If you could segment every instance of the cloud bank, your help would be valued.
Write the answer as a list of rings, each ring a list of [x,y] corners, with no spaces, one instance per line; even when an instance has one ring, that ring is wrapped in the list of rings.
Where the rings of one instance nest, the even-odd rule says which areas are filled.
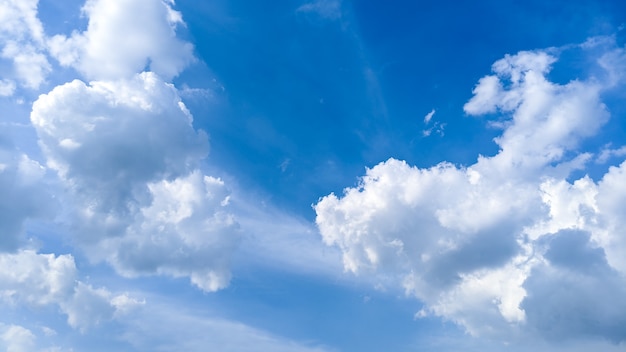
[[[597,182],[587,176],[573,181],[568,179],[572,171],[585,168],[594,155],[577,151],[581,141],[597,133],[610,117],[601,95],[620,84],[607,75],[557,84],[547,78],[557,58],[553,49],[508,55],[492,65],[493,73],[480,79],[464,109],[470,115],[494,114],[501,117],[493,124],[503,130],[495,140],[500,150],[495,156],[479,156],[475,165],[459,166],[444,162],[429,168],[421,169],[392,158],[369,169],[356,187],[345,189],[341,198],[331,193],[315,205],[317,223],[325,243],[342,249],[345,270],[364,275],[373,275],[383,282],[396,283],[426,304],[416,317],[437,316],[456,322],[473,335],[502,338],[509,341],[529,333],[540,335],[547,340],[569,340],[581,337],[607,339],[615,343],[626,342],[626,305],[621,298],[626,292],[626,241],[623,212],[626,202],[626,163],[614,166]],[[601,57],[599,66],[610,73],[614,67],[603,64],[603,58],[623,56],[623,49],[614,47]]]

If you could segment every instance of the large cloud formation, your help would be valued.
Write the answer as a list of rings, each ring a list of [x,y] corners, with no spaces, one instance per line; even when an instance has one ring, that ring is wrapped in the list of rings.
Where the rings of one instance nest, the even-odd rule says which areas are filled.
[[[555,50],[522,52],[507,56],[493,64],[494,74],[481,78],[464,110],[470,115],[497,114],[503,118],[494,124],[504,129],[495,141],[501,150],[492,157],[480,156],[475,164],[463,168],[444,162],[426,169],[409,166],[406,162],[390,159],[367,170],[357,187],[345,189],[342,198],[330,193],[316,204],[317,222],[325,243],[342,249],[345,269],[356,273],[373,274],[381,279],[399,282],[409,294],[414,295],[426,304],[417,317],[435,315],[457,322],[473,335],[510,337],[518,333],[534,332],[549,340],[566,339],[583,336],[608,339],[617,343],[626,342],[626,305],[621,297],[626,296],[626,237],[623,232],[626,201],[626,162],[612,168],[597,183],[587,176],[572,182],[567,180],[573,170],[582,169],[594,155],[577,151],[581,141],[597,133],[611,116],[601,99],[603,93],[622,83],[613,72],[625,63],[610,58],[623,58],[624,49],[613,49],[599,59],[602,75],[561,84],[550,82],[547,76],[556,59]],[[581,46],[590,49],[591,42]]]
[[[78,242],[86,248],[94,260],[107,260],[122,274],[128,276],[159,273],[177,276],[190,276],[193,283],[205,290],[214,291],[227,285],[229,278],[228,259],[238,240],[237,224],[227,211],[228,193],[222,180],[202,175],[197,168],[207,152],[207,136],[193,128],[191,116],[180,99],[175,88],[149,71],[128,79],[113,81],[96,81],[88,85],[78,80],[57,87],[49,93],[41,96],[33,105],[31,120],[36,129],[50,168],[56,170],[70,195],[68,202],[73,204],[73,225]]]
[[[116,294],[103,287],[95,288],[81,279],[73,255],[37,253],[43,245],[29,226],[31,220],[37,229],[56,216],[58,232],[68,230],[73,245],[82,249],[87,258],[95,262],[107,261],[122,276],[163,275],[189,278],[193,284],[206,291],[215,291],[228,285],[230,277],[230,257],[239,240],[238,226],[229,210],[229,192],[222,180],[203,174],[199,167],[208,153],[208,139],[206,133],[193,129],[191,115],[181,100],[175,87],[167,82],[193,61],[192,45],[176,37],[175,27],[183,24],[181,15],[172,9],[172,1],[88,1],[82,9],[89,22],[86,32],[75,32],[70,36],[47,36],[37,16],[37,1],[0,0],[0,68],[4,72],[0,84],[0,96],[11,96],[21,87],[38,91],[51,69],[47,53],[92,81],[88,84],[79,79],[59,85],[33,103],[30,119],[44,156],[34,157],[16,146],[9,129],[0,129],[0,284],[0,306],[38,310],[50,306],[66,316],[68,325],[82,332],[111,320],[128,319],[129,310],[143,304],[126,294]],[[0,323],[0,348],[12,351],[33,350],[43,345],[35,332],[39,327]]]
[[[177,26],[184,25],[181,14],[172,8],[173,1],[88,0],[81,10],[88,20],[86,31],[48,37],[40,31],[36,32],[43,47],[64,66],[74,67],[82,76],[93,80],[88,84],[79,79],[59,85],[33,103],[31,119],[49,168],[56,171],[65,193],[58,198],[62,205],[61,219],[69,226],[74,240],[94,262],[107,261],[123,276],[163,274],[177,277],[188,276],[194,284],[206,291],[214,291],[226,286],[230,280],[229,259],[239,239],[238,225],[228,210],[229,193],[221,179],[204,175],[200,170],[201,160],[208,154],[208,139],[206,133],[193,129],[191,115],[179,97],[177,89],[167,81],[178,75],[193,59],[193,46],[175,35]],[[36,17],[36,0],[21,12],[25,23],[36,29],[38,21],[26,21]]]

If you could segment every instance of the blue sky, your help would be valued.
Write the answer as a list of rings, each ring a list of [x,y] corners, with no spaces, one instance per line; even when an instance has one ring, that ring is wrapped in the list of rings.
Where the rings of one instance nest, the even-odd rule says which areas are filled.
[[[0,0],[0,351],[522,351],[622,351],[626,345],[626,215],[626,46],[626,5],[619,1],[482,1],[476,2],[274,1],[90,0],[84,1]]]

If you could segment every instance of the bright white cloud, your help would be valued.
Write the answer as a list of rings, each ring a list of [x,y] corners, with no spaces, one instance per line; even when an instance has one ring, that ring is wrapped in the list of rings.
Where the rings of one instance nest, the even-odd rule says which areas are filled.
[[[69,37],[62,35],[55,35],[48,42],[50,52],[62,65],[74,67],[89,79],[106,80],[125,78],[147,69],[169,79],[177,75],[193,60],[193,45],[176,38],[176,27],[184,24],[180,13],[172,9],[173,1],[149,0],[88,0],[83,7],[83,14],[89,18],[88,29],[83,32],[75,32]]]
[[[29,306],[34,306],[56,305],[68,318],[68,324],[75,328],[84,330],[90,327],[112,319],[118,310],[122,311],[127,310],[129,305],[137,305],[136,301],[124,295],[115,296],[104,288],[96,289],[89,285],[77,280],[77,271],[73,257],[68,255],[39,254],[31,250],[22,250],[12,254],[0,254],[0,300],[10,304],[25,304]]]
[[[78,240],[94,260],[107,260],[123,275],[160,274],[175,276],[189,276],[193,283],[204,290],[213,291],[227,286],[230,276],[228,261],[239,239],[238,226],[228,211],[228,192],[222,180],[202,175],[197,168],[209,149],[205,132],[193,130],[191,117],[172,85],[164,82],[154,73],[142,73],[128,80],[93,82],[89,85],[77,80],[58,87],[34,102],[31,118],[51,168],[57,171],[68,191],[74,208],[74,231]]]
[[[130,277],[142,274],[164,274],[176,277],[188,276],[193,284],[206,291],[215,291],[227,286],[230,279],[230,256],[237,246],[239,237],[238,226],[232,214],[227,211],[228,199],[228,192],[222,180],[207,176],[203,176],[196,170],[188,176],[169,181],[165,180],[155,183],[148,184],[152,200],[151,204],[141,208],[140,213],[136,216],[134,224],[127,229],[124,236],[105,239],[93,249],[93,253],[103,249],[110,253],[107,258],[120,273]]]
[[[502,135],[495,139],[501,150],[493,157],[480,156],[475,164],[465,168],[443,163],[427,169],[412,167],[401,161],[391,159],[367,170],[358,187],[346,189],[342,197],[331,194],[315,205],[318,226],[325,242],[342,249],[345,269],[357,273],[375,274],[381,280],[392,279],[402,283],[406,291],[426,303],[426,308],[416,316],[433,314],[456,322],[475,335],[497,336],[506,333],[509,339],[517,332],[534,332],[548,339],[568,339],[583,333],[592,338],[605,338],[615,342],[626,341],[626,332],[623,328],[626,306],[614,303],[624,295],[626,267],[623,209],[626,204],[626,166],[613,167],[598,184],[586,177],[571,184],[565,180],[573,169],[583,168],[592,155],[576,151],[581,140],[596,133],[610,116],[600,98],[603,91],[615,86],[614,80],[593,79],[556,85],[545,78],[556,58],[546,52],[536,51],[507,56],[493,65],[494,74],[481,79],[465,109],[468,114],[500,113],[504,115]],[[585,271],[575,263],[589,263],[595,271]],[[590,296],[598,287],[604,287],[602,295]]]
[[[45,54],[45,39],[43,27],[37,16],[37,10],[38,0],[1,0],[0,5],[0,57],[13,62],[13,72],[2,72],[2,76],[15,78],[24,86],[36,90],[45,80],[47,75],[52,70]],[[4,88],[0,90],[12,94],[14,88],[9,91],[4,83]]]

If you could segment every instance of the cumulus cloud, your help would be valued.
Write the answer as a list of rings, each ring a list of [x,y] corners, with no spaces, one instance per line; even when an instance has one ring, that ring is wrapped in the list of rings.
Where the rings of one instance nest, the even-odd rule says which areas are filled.
[[[38,0],[1,0],[0,5],[0,57],[13,62],[13,72],[3,72],[4,77],[11,77],[17,80],[25,87],[36,89],[44,82],[51,69],[50,65],[45,54],[45,37],[42,25],[37,16],[37,10]],[[3,80],[0,86],[0,95],[11,95],[15,88],[13,82]]]
[[[128,199],[148,197],[149,193],[146,183],[185,174],[193,167],[195,162],[207,154],[207,136],[202,132],[196,132],[191,125],[191,116],[180,100],[174,87],[164,82],[153,73],[143,73],[131,79],[113,82],[92,82],[91,86],[77,80],[57,87],[47,94],[41,96],[33,105],[31,120],[36,129],[50,167],[55,170],[70,184],[73,191],[91,205],[85,212],[106,213],[101,226],[113,229],[123,215],[138,205],[129,203]]]
[[[229,195],[222,180],[208,176],[204,176],[196,171],[185,177],[181,177],[171,181],[164,180],[147,185],[153,200],[151,204],[142,207],[134,222],[126,231],[124,236],[105,239],[93,249],[94,253],[104,248],[111,253],[107,258],[120,273],[130,277],[144,274],[164,274],[176,277],[188,276],[193,284],[206,291],[215,291],[227,286],[230,279],[230,256],[238,244],[238,226],[232,214],[227,211]]]
[[[173,1],[167,0],[114,0],[88,0],[82,10],[85,16],[89,19],[88,28],[83,32],[75,32],[69,37],[62,35],[54,35],[48,42],[49,51],[62,65],[74,67],[89,79],[106,80],[126,78],[138,72],[148,69],[167,79],[174,77],[193,60],[193,45],[176,38],[176,27],[184,24],[181,14],[172,8]]]
[[[115,295],[103,288],[96,288],[77,280],[77,271],[73,257],[69,255],[40,254],[30,250],[22,250],[12,254],[0,254],[0,300],[10,304],[23,304],[33,307],[51,305],[56,305],[67,317],[68,324],[75,328],[83,330],[111,319],[119,312],[123,312],[131,306],[139,303],[126,295]]]
[[[92,259],[109,261],[122,275],[163,274],[175,276],[189,276],[192,282],[204,290],[213,291],[226,286],[229,280],[228,262],[239,236],[237,224],[228,211],[228,190],[220,179],[202,175],[198,168],[200,160],[207,156],[208,146],[206,133],[193,129],[191,115],[182,102],[175,88],[150,71],[128,79],[109,81],[96,81],[88,85],[78,80],[57,87],[34,102],[31,119],[36,129],[50,168],[56,170],[70,195],[68,202],[73,204],[73,225],[77,241],[89,252]]]
[[[315,205],[316,221],[325,242],[342,250],[345,269],[402,285],[408,294],[414,295],[427,305],[417,316],[435,315],[457,322],[473,335],[499,336],[533,332],[550,339],[572,339],[584,331],[588,337],[608,339],[619,344],[626,341],[624,318],[626,306],[612,303],[624,295],[626,267],[626,241],[622,229],[626,225],[620,212],[626,204],[625,166],[613,167],[597,184],[587,176],[571,183],[567,179],[573,170],[584,168],[591,155],[578,150],[581,140],[595,134],[609,118],[608,110],[601,100],[602,93],[616,85],[613,79],[604,81],[596,77],[559,84],[548,81],[547,75],[557,58],[545,50],[508,55],[493,65],[494,74],[481,78],[464,110],[471,115],[498,113],[502,119],[496,123],[504,130],[495,140],[500,149],[494,157],[480,156],[474,165],[458,166],[444,162],[426,169],[413,167],[402,161],[390,159],[367,170],[356,188],[346,188],[341,198],[331,193]],[[597,287],[603,287],[603,294],[590,297]]]

